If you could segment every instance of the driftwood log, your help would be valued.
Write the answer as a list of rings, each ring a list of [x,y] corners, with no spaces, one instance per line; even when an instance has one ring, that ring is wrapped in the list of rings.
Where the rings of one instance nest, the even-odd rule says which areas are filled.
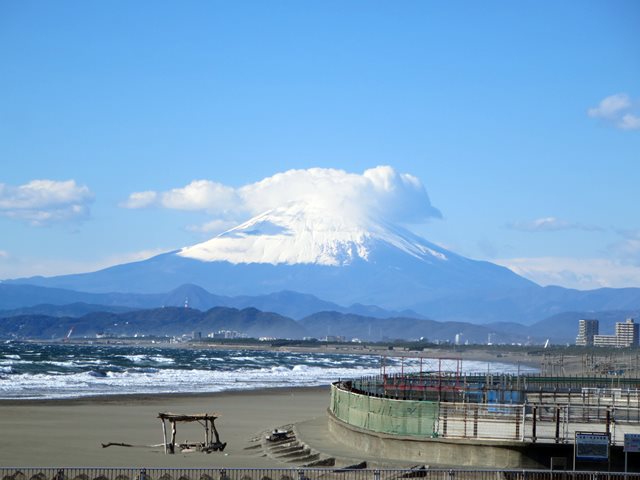
[[[144,445],[136,445],[124,443],[114,442],[110,442],[108,443],[102,443],[102,448],[107,448],[111,446],[131,447],[134,448],[153,448],[162,447],[163,445],[164,444]]]

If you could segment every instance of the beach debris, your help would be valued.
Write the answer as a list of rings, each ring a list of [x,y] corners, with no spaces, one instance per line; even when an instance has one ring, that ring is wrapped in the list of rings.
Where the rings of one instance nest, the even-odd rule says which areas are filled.
[[[164,445],[163,444],[141,445],[130,444],[117,442],[111,442],[107,443],[102,443],[102,448],[107,448],[111,446],[131,447],[132,448],[156,448],[161,447]]]
[[[210,453],[214,451],[223,451],[228,443],[220,441],[220,437],[215,425],[215,420],[219,418],[219,414],[215,413],[189,414],[191,415],[168,413],[159,413],[158,418],[162,420],[164,454],[172,454],[176,452],[176,445],[182,453],[187,453],[192,451]],[[196,422],[204,427],[204,442],[191,443],[187,442],[183,443],[176,443],[177,425],[179,422],[186,423]],[[167,442],[167,427],[166,422],[169,422],[171,429],[171,439]]]
[[[283,429],[279,429],[275,428],[266,438],[267,440],[272,441],[276,441],[283,440],[287,438],[291,432],[291,430]]]
[[[159,413],[158,416],[162,420],[163,439],[163,443],[152,445],[137,445],[119,442],[102,443],[102,448],[107,448],[113,446],[136,448],[155,448],[162,447],[165,454],[174,454],[177,450],[181,453],[186,453],[199,452],[210,453],[214,451],[223,451],[228,443],[220,441],[220,437],[215,425],[215,421],[220,415],[216,413],[208,413],[188,415],[169,413]],[[196,422],[204,427],[204,442],[191,442],[177,443],[176,439],[177,429],[177,423],[184,422],[189,423]],[[171,438],[167,442],[167,427],[166,422],[169,422],[171,429]]]

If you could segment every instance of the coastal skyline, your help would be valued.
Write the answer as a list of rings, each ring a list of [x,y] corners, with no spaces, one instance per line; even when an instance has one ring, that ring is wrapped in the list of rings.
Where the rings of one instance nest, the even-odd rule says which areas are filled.
[[[603,2],[446,4],[411,2],[393,5],[381,3],[191,3],[184,5],[144,2],[111,4],[7,2],[0,6],[0,49],[6,66],[0,80],[0,153],[4,166],[0,181],[0,279],[90,271],[198,243],[259,213],[262,206],[274,207],[312,193],[319,198],[357,200],[357,206],[396,205],[384,214],[429,240],[465,256],[501,264],[538,283],[580,288],[640,286],[640,218],[635,207],[640,171],[640,39],[637,30],[640,8],[636,2]]]

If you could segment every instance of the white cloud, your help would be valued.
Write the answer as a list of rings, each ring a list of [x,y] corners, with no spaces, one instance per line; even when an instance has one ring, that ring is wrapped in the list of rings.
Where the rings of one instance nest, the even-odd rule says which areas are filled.
[[[522,221],[512,222],[507,225],[510,228],[517,230],[531,232],[541,232],[550,231],[571,230],[596,231],[602,231],[603,228],[591,225],[585,225],[580,223],[570,222],[553,217],[544,217],[529,221]]]
[[[626,93],[620,93],[606,97],[595,107],[590,108],[586,111],[589,117],[601,119],[610,123],[616,127],[625,130],[640,130],[640,117],[638,114],[638,104],[631,99]]]
[[[135,192],[131,194],[125,202],[122,202],[120,206],[124,208],[135,209],[148,207],[152,205],[156,202],[157,198],[157,193],[153,191],[144,191],[140,192]]]
[[[33,180],[23,185],[15,186],[0,183],[0,215],[26,221],[33,225],[38,226],[59,222],[85,219],[89,214],[89,205],[93,200],[93,195],[88,187],[76,184],[74,180],[61,181],[47,180]]]
[[[9,253],[8,252],[4,250],[0,250],[0,259],[8,258],[9,257]]]
[[[229,210],[233,210],[240,203],[235,190],[222,184],[208,180],[195,180],[182,188],[175,188],[165,192],[145,191],[131,193],[127,200],[121,204],[122,207],[134,209],[154,206],[177,210],[204,211],[211,213],[223,213]]]
[[[616,232],[622,236],[623,239],[609,246],[609,250],[618,258],[623,262],[638,266],[640,266],[640,231],[628,230],[619,230]]]
[[[535,257],[537,258],[516,258],[492,260],[496,263],[502,265],[523,276],[541,285],[560,285],[564,287],[584,290],[605,287],[620,288],[634,286],[640,287],[640,266],[627,264],[614,260],[598,258]]]
[[[200,210],[215,213],[223,212],[234,209],[237,202],[237,196],[234,189],[213,181],[205,180],[196,180],[182,188],[176,188],[162,194],[161,197],[161,204],[166,208],[182,210]]]
[[[314,168],[303,170],[290,170],[238,188],[234,188],[208,180],[196,180],[185,186],[164,192],[134,192],[124,204],[132,208],[157,206],[171,209],[201,211],[214,215],[219,223],[245,219],[250,216],[294,202],[310,203],[316,206],[373,215],[388,221],[404,223],[420,223],[432,217],[441,217],[440,212],[431,205],[428,195],[420,180],[411,175],[397,172],[390,166],[380,166],[365,171],[361,174],[350,173],[336,169]],[[221,224],[210,222],[210,229],[217,229]],[[198,228],[202,231],[208,229],[205,225]]]
[[[588,109],[588,115],[593,118],[604,118],[609,119],[618,117],[621,112],[628,110],[631,106],[631,101],[629,95],[621,93],[609,96],[600,101],[599,106]]]
[[[619,128],[626,130],[640,130],[640,116],[635,115],[630,113],[624,114],[618,123]]]

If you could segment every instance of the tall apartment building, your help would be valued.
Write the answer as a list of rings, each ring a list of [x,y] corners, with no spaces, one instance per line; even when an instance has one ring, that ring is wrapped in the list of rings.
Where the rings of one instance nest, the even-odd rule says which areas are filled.
[[[599,334],[599,321],[595,319],[579,319],[579,325],[578,334],[576,340],[576,345],[581,346],[586,346],[594,344],[594,336]]]
[[[621,346],[638,346],[639,340],[639,325],[634,322],[635,319],[629,318],[624,322],[617,322],[615,327],[616,337],[618,337]]]
[[[593,345],[601,347],[620,347],[625,346],[620,344],[618,337],[615,335],[594,335],[594,341]]]
[[[639,324],[636,324],[631,317],[624,322],[616,322],[615,329],[615,335],[594,335],[593,340],[593,344],[597,346],[630,347],[639,345]]]

